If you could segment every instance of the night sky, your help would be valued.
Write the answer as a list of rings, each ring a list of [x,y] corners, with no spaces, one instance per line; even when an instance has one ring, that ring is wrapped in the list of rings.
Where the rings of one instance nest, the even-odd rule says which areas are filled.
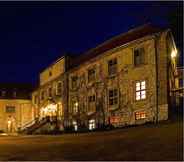
[[[160,25],[165,27],[170,26],[170,21],[167,16],[176,11],[177,9],[182,7],[181,2],[145,2],[147,1],[139,2],[62,2],[55,2],[0,2],[0,74],[1,72],[0,82],[17,82],[36,83],[40,72],[57,58],[61,56],[64,52],[68,52],[78,54],[92,48],[115,35],[125,32],[129,29],[149,22]],[[180,46],[181,51],[181,40],[177,39],[175,40]]]

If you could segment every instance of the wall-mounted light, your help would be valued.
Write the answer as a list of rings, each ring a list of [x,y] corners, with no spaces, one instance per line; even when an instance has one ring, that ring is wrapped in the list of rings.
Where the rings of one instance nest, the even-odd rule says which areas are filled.
[[[175,58],[177,55],[177,50],[172,50],[171,54],[171,58]]]

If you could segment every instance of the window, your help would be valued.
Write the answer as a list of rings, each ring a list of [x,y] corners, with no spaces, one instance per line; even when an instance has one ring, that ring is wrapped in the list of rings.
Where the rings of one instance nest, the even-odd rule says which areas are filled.
[[[41,94],[41,100],[44,100],[44,91],[42,91]]]
[[[73,121],[74,130],[77,131],[78,130],[78,126],[76,121]]]
[[[13,97],[16,98],[17,96],[17,94],[15,90],[13,93]]]
[[[75,89],[77,86],[77,78],[78,80],[77,76],[73,76],[71,79],[72,84],[71,82],[72,89]]]
[[[179,81],[179,86],[181,89],[184,85],[184,83],[183,78],[180,78]]]
[[[139,111],[141,112],[136,112],[135,115],[135,119],[137,120],[141,119],[145,119],[146,117],[146,115],[144,111]]]
[[[13,106],[6,106],[6,113],[15,113],[15,107]]]
[[[109,106],[112,106],[117,105],[118,101],[118,90],[116,89],[112,89],[114,90],[109,90]]]
[[[4,91],[1,91],[1,96],[4,97],[6,96],[6,91],[2,90]]]
[[[52,90],[51,86],[48,90],[48,93],[49,97],[52,97]]]
[[[115,75],[117,72],[117,59],[115,59],[117,58],[113,59],[109,61],[108,62],[108,72],[109,76]]]
[[[144,64],[144,57],[145,53],[144,48],[137,48],[139,49],[135,49],[134,52],[134,65],[137,66],[143,64]]]
[[[78,113],[78,102],[75,101],[75,103],[74,101],[72,106],[73,108],[73,113]]]
[[[138,101],[139,100],[146,99],[146,82],[144,81],[139,81],[141,82],[136,82],[136,100]]]
[[[88,111],[90,112],[91,111],[95,111],[95,107],[96,109],[95,104],[95,95],[92,95],[88,97]]]
[[[61,82],[58,82],[57,87],[57,89],[56,94],[59,95],[60,95],[62,90],[62,86]]]
[[[94,81],[96,77],[96,74],[94,73],[96,73],[95,70],[96,69],[89,69],[88,72],[88,82]]]
[[[33,103],[36,104],[38,103],[37,95],[36,94],[33,98]]]
[[[95,95],[90,96],[88,98],[88,102],[90,103],[91,102],[95,102]]]
[[[49,77],[53,76],[52,75],[52,71],[49,71]]]
[[[92,119],[90,120],[89,121],[89,130],[91,130],[95,129],[96,125],[95,127],[95,121],[96,120]]]

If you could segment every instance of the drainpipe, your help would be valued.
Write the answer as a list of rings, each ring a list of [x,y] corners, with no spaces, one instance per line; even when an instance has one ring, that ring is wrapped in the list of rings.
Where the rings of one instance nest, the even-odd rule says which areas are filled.
[[[155,78],[156,84],[156,114],[155,118],[156,116],[155,120],[155,124],[159,123],[158,122],[158,112],[159,114],[158,109],[158,87],[159,89],[158,80],[158,55],[157,44],[157,40],[158,36],[156,34],[155,36],[155,59],[156,69],[155,67],[156,71],[156,80]]]

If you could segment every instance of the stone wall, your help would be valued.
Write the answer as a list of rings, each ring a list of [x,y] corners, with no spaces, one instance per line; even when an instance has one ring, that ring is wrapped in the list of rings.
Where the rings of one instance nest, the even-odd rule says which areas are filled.
[[[156,105],[156,86],[155,55],[155,40],[151,37],[147,37],[128,45],[128,46],[117,48],[101,55],[81,65],[74,69],[69,72],[69,99],[68,108],[72,110],[72,101],[74,98],[78,99],[80,112],[77,117],[82,116],[83,116],[83,119],[89,120],[90,118],[95,118],[97,121],[100,116],[105,118],[105,123],[109,124],[109,117],[115,116],[119,116],[119,123],[116,124],[124,125],[137,124],[148,121],[153,121],[155,117]],[[137,101],[135,99],[135,82],[141,80],[146,80],[146,90],[147,96],[145,100]],[[145,64],[138,67],[134,67],[133,56],[133,50],[138,47],[144,47],[145,51]],[[118,88],[118,104],[114,107],[109,107],[108,100],[108,90],[114,88]],[[117,74],[113,77],[108,77],[108,66],[107,61],[117,57],[118,66],[118,70]],[[88,111],[88,97],[91,93],[96,95],[96,110],[91,117],[91,115]],[[91,68],[96,68],[96,79],[92,83],[88,83],[87,77],[88,69]],[[135,121],[135,111],[146,111],[146,119],[139,121]],[[78,82],[77,89],[73,90],[71,87],[71,78],[74,76],[78,76]],[[76,116],[71,113],[70,111],[69,115],[71,120],[75,120]]]

